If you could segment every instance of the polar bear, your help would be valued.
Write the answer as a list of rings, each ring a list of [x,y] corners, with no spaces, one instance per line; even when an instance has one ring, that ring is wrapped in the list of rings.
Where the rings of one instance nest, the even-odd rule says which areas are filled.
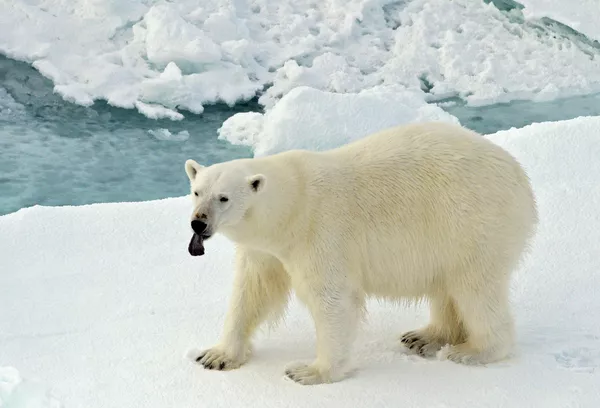
[[[509,280],[533,236],[538,220],[535,199],[526,172],[510,154],[477,133],[453,124],[435,122],[410,124],[383,130],[351,143],[325,152],[292,150],[266,157],[234,160],[205,167],[190,159],[184,165],[190,182],[193,205],[191,225],[196,237],[189,243],[192,256],[204,254],[204,241],[218,232],[236,243],[236,270],[232,294],[220,343],[194,356],[195,360],[206,368],[220,370],[236,369],[249,359],[252,335],[262,323],[282,317],[291,289],[307,307],[315,323],[317,341],[316,358],[311,364],[294,363],[285,368],[286,377],[304,385],[340,381],[349,374],[351,349],[367,297],[396,301],[427,299],[430,304],[430,324],[404,334],[399,339],[409,349],[425,357],[436,357],[466,364],[486,364],[508,356],[515,336],[509,303]]]

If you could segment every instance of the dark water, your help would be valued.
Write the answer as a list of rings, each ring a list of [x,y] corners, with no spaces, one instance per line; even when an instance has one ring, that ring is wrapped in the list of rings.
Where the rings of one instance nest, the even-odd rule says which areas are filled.
[[[514,101],[513,102],[479,107],[470,107],[459,101],[453,106],[444,107],[445,110],[458,118],[464,126],[484,134],[493,133],[500,130],[505,130],[514,127],[519,128],[537,122],[566,120],[582,116],[595,116],[600,115],[600,94],[572,97],[546,102]]]
[[[0,56],[0,215],[34,204],[51,205],[73,205],[99,202],[147,200],[187,194],[189,186],[184,170],[184,161],[190,157],[207,164],[234,158],[252,156],[248,148],[233,145],[217,139],[217,130],[224,120],[235,113],[260,109],[256,104],[239,105],[232,108],[225,105],[208,106],[202,115],[187,114],[183,121],[159,120],[149,119],[132,110],[116,108],[99,101],[91,107],[84,107],[66,102],[58,95],[53,93],[53,84],[28,65]],[[165,132],[159,129],[167,129],[175,140],[161,140]]]
[[[52,92],[53,84],[28,65],[0,56],[0,215],[36,204],[49,205],[76,205],[99,202],[137,201],[185,195],[188,191],[188,182],[183,167],[186,158],[193,158],[207,165],[220,161],[252,156],[249,149],[218,140],[216,132],[226,118],[238,112],[261,110],[256,103],[241,104],[232,108],[225,105],[208,106],[202,115],[187,114],[183,121],[149,119],[133,110],[114,108],[100,101],[88,108],[71,104]],[[454,103],[443,108],[460,119],[463,125],[485,134],[537,122],[568,119],[583,115],[600,115],[600,94],[541,103],[521,101],[482,107],[467,107],[460,100],[446,101]],[[159,129],[167,129],[171,135],[170,140],[163,140],[164,131]]]

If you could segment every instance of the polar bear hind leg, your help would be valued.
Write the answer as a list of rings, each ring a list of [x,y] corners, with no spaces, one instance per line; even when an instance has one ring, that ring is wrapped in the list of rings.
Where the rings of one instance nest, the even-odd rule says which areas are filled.
[[[462,343],[455,343],[443,347],[438,354],[439,358],[465,364],[486,364],[501,360],[508,356],[514,342],[514,324],[509,305],[509,272],[499,275],[496,270],[493,274],[478,274],[483,277],[487,275],[496,284],[472,282],[464,282],[453,290],[452,297],[454,298],[458,315],[464,326],[466,337]]]
[[[430,304],[430,322],[427,326],[420,329],[407,332],[401,336],[401,342],[411,351],[425,357],[434,357],[439,350],[447,344],[458,344],[464,342],[466,337],[461,321],[457,313],[455,303],[451,297],[445,293],[441,293],[429,296]]]

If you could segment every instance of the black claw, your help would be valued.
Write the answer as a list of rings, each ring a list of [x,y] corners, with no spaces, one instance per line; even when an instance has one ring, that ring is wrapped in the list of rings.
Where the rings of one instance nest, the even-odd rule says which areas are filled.
[[[408,345],[413,343],[419,340],[420,339],[418,335],[415,335],[411,333],[407,333],[401,338],[401,342]]]
[[[414,337],[413,332],[407,332],[401,337],[401,341],[403,342],[407,342],[412,338]]]
[[[221,362],[219,366],[219,370],[223,370],[225,366],[225,362]]]
[[[195,361],[197,362],[201,362],[199,361],[207,354],[205,353],[202,354],[198,357],[197,357]]]
[[[411,349],[420,343],[423,340],[418,336],[413,336],[409,337],[407,337],[401,341],[405,344]]]

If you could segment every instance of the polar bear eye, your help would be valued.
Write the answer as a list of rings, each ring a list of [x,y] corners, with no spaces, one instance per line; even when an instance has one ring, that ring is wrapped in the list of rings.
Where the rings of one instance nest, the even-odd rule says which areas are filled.
[[[198,192],[194,192],[194,195],[197,196],[198,196]]]
[[[221,196],[219,200],[221,201],[219,202],[223,202],[223,203],[228,201],[229,200],[228,197],[224,196]]]

